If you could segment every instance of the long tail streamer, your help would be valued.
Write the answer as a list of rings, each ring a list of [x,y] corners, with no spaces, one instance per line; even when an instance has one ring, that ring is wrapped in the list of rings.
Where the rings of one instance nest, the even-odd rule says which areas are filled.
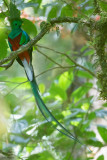
[[[50,122],[47,116],[49,116],[50,117],[52,121],[56,122],[58,126],[59,125],[63,130],[63,131],[60,130],[53,125],[54,128],[63,134],[72,139],[76,141],[81,144],[82,144],[79,140],[72,135],[62,124],[57,121],[57,120],[48,109],[41,98],[41,95],[40,97],[38,86],[34,78],[32,82],[31,80],[30,83],[32,88],[33,94],[34,92],[35,99],[40,110],[42,114],[48,122]]]

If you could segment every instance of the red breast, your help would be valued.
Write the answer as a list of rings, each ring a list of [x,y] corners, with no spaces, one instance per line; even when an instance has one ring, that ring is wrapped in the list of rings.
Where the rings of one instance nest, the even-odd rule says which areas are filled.
[[[22,33],[21,32],[18,36],[13,39],[12,40],[9,36],[8,39],[9,43],[12,45],[12,49],[13,51],[18,50],[21,45],[19,44],[20,42],[21,37]],[[29,64],[30,59],[29,52],[27,51],[25,51],[21,53],[17,56],[22,60],[25,58]]]

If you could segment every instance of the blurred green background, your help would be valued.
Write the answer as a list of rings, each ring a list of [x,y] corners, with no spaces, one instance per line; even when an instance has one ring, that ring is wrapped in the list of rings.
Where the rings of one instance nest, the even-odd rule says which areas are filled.
[[[35,102],[29,83],[22,67],[15,61],[13,65],[7,70],[0,68],[0,142],[0,151],[3,156],[9,159],[36,160],[103,160],[107,160],[107,108],[107,103],[99,98],[99,84],[94,76],[89,72],[78,66],[78,64],[86,68],[95,74],[98,70],[97,63],[98,60],[95,54],[95,48],[94,50],[89,28],[82,24],[68,23],[64,23],[62,24],[56,24],[33,48],[33,63],[35,74],[43,100],[57,120],[63,124],[66,128],[86,146],[82,146],[66,137],[54,129],[51,124],[48,123],[41,114]],[[92,16],[95,8],[94,1],[86,0],[17,0],[15,3],[18,8],[22,12],[21,16],[23,19],[23,28],[33,39],[40,31],[40,23],[43,21],[47,21],[53,18],[60,16],[78,17],[87,19]],[[8,34],[11,30],[9,23],[6,17],[9,15],[8,9],[9,1],[7,0],[0,0],[0,59],[4,58],[10,54],[10,50],[7,41]],[[99,4],[102,10],[106,12],[107,10],[107,6],[105,1],[101,0]],[[70,59],[71,57],[77,64],[76,66]],[[91,149],[92,153],[87,150],[87,146]],[[70,57],[69,59],[66,55]]]

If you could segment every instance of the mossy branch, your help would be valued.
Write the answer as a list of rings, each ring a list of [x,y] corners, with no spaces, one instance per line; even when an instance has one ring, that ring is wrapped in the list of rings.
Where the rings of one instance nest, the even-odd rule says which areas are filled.
[[[66,22],[71,23],[79,23],[79,22],[83,23],[87,26],[90,26],[90,22],[87,22],[89,21],[83,19],[77,18],[73,17],[75,18],[67,17],[57,17],[59,18],[54,18],[48,22],[46,23],[45,24],[41,31],[34,39],[30,40],[27,44],[22,46],[16,51],[13,51],[9,54],[11,55],[1,60],[0,61],[0,66],[5,63],[16,58],[17,58],[18,54],[21,54],[19,53],[23,52],[28,49],[32,46],[36,44],[48,31],[52,28],[54,24],[59,23],[68,23]]]

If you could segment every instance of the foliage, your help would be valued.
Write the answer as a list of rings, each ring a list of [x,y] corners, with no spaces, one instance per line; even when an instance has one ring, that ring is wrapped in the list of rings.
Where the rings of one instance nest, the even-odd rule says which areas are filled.
[[[23,70],[16,62],[7,70],[1,69],[0,80],[0,92],[1,96],[0,101],[0,124],[4,128],[0,132],[1,142],[0,147],[3,155],[7,155],[8,160],[14,153],[16,159],[31,160],[37,159],[40,160],[83,160],[94,159],[97,155],[97,160],[104,160],[104,155],[99,151],[107,145],[107,125],[100,123],[106,120],[107,113],[106,109],[107,103],[103,102],[100,104],[96,95],[100,89],[101,86],[94,75],[99,68],[99,61],[95,56],[95,47],[92,34],[97,36],[99,33],[93,33],[91,29],[87,28],[84,24],[68,23],[64,24],[57,24],[42,38],[37,46],[34,46],[33,63],[42,98],[54,116],[74,135],[84,144],[87,145],[82,147],[80,144],[71,140],[55,130],[42,116],[36,104],[29,84],[26,80]],[[23,28],[33,39],[40,31],[40,24],[44,23],[52,18],[55,18],[61,16],[84,18],[92,17],[92,19],[96,19],[96,17],[93,18],[95,10],[98,15],[99,8],[106,13],[107,8],[104,1],[102,0],[96,5],[97,1],[84,0],[84,1],[79,0],[73,1],[69,0],[53,0],[48,1],[38,0],[17,0],[16,2],[17,8],[21,10],[24,24]],[[10,1],[0,1],[1,12],[0,13],[0,59],[5,58],[10,52],[8,48],[7,39],[8,34],[10,31],[10,27],[5,15],[9,16],[8,7]],[[89,153],[86,146],[90,147],[93,153],[95,147],[97,150],[96,155],[92,153]],[[98,158],[97,151],[101,154]],[[97,98],[97,107],[95,104]],[[4,129],[8,127],[8,131]],[[45,53],[44,58],[42,53]],[[6,105],[6,112],[4,109]],[[98,48],[99,41],[97,45]]]

